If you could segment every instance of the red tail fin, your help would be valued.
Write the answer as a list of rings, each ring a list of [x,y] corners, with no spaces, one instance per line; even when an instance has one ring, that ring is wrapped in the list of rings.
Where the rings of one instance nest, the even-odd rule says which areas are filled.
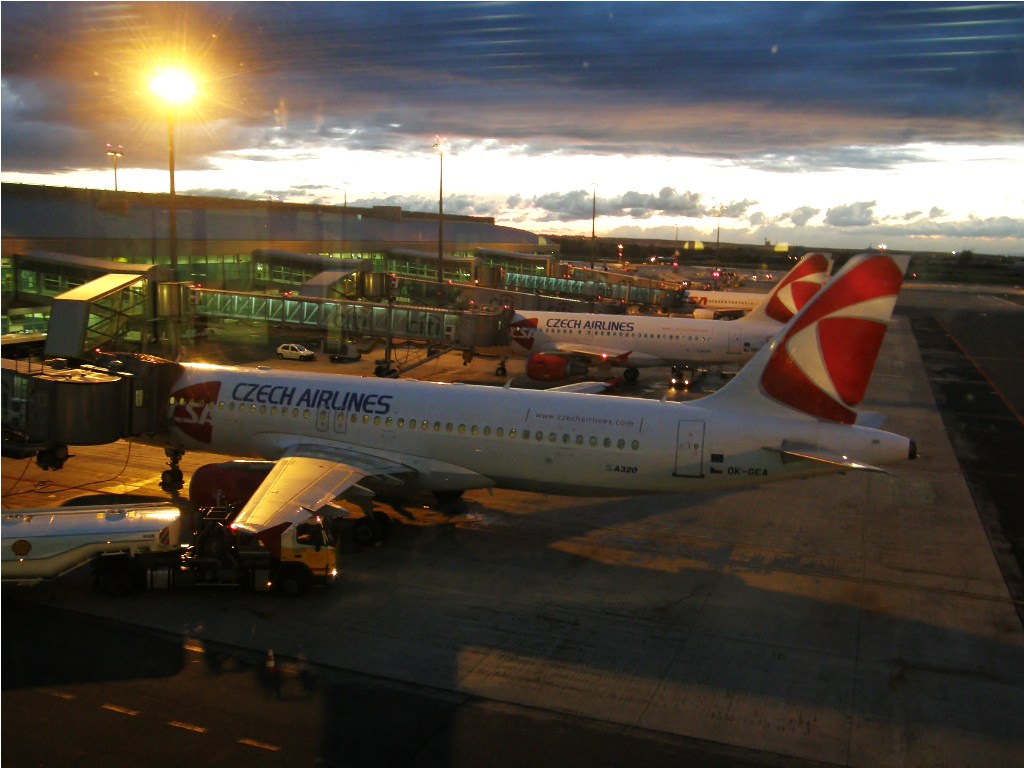
[[[854,423],[857,408],[863,398],[909,261],[909,256],[876,255],[864,254],[851,259],[810,301],[790,323],[743,368],[735,378],[718,391],[699,401],[707,406],[762,416],[794,415],[794,411],[807,417],[844,423]]]
[[[782,324],[789,322],[814,296],[828,280],[832,262],[831,255],[822,253],[808,253],[798,263],[779,283],[768,295],[763,303],[741,320],[752,322],[767,318]]]
[[[817,418],[844,423],[853,423],[856,417],[855,408],[862,402],[901,284],[909,258],[884,255],[863,255],[852,259],[810,305],[795,320],[778,340],[761,376],[761,390],[771,398]]]

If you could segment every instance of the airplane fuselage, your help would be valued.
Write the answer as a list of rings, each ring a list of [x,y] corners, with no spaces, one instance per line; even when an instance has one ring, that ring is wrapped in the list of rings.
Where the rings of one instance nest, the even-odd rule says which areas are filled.
[[[779,452],[783,442],[857,455],[858,459],[876,465],[907,459],[909,440],[886,432],[801,417],[750,419],[700,405],[571,393],[296,372],[261,368],[238,368],[184,364],[168,405],[170,428],[166,437],[149,441],[170,448],[276,460],[295,445],[345,447],[401,464],[415,472],[407,482],[424,490],[451,491],[492,486],[571,495],[623,495],[716,490],[829,471],[823,464],[785,457]]]
[[[777,333],[782,325],[770,320],[728,321],[670,317],[598,315],[550,312],[518,311],[511,330],[512,348],[518,354],[549,352],[571,353],[571,349],[609,350],[609,357],[614,361],[634,367],[664,366],[683,362],[706,365],[746,362]]]
[[[751,311],[765,300],[765,294],[761,293],[729,291],[710,291],[687,289],[682,292],[685,299],[696,306],[719,310],[738,310]]]

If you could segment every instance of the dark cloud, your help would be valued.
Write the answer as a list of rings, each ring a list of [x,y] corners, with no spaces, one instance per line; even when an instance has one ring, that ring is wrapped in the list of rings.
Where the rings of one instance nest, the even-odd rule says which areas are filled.
[[[664,187],[657,193],[630,191],[615,197],[593,197],[594,192],[590,190],[577,190],[569,192],[553,192],[538,196],[529,201],[517,196],[506,201],[509,207],[531,207],[545,212],[543,220],[566,222],[591,220],[594,215],[605,217],[625,217],[635,219],[647,219],[656,216],[666,216],[698,218],[718,214],[715,210],[709,209],[703,202],[700,194],[688,191],[681,193],[670,187]],[[741,216],[753,204],[749,201],[723,205],[723,216]]]
[[[774,240],[807,244],[828,243],[835,247],[867,247],[883,243],[894,249],[917,250],[933,250],[969,248],[990,253],[1019,253],[1019,244],[1024,236],[1024,221],[1007,217],[970,217],[966,220],[946,222],[928,221],[919,222],[909,229],[902,221],[882,222],[876,221],[861,225],[832,226],[826,221],[823,225],[798,228],[768,227],[756,233]],[[736,237],[750,236],[750,232],[736,232]]]
[[[810,171],[856,169],[879,170],[891,169],[920,158],[919,153],[904,147],[876,146],[831,146],[827,147],[792,147],[787,150],[767,152],[754,157],[744,157],[744,166],[782,173],[798,173]],[[846,134],[841,126],[836,126],[836,133],[832,134],[832,139]],[[902,135],[891,137],[892,141],[906,141],[905,130],[901,130]],[[817,123],[819,131],[823,124]]]
[[[449,135],[455,145],[514,147],[526,157],[555,154],[690,157],[785,175],[847,169],[891,171],[932,158],[914,145],[1022,143],[1024,137],[1024,6],[1018,3],[613,3],[133,2],[5,2],[0,27],[2,171],[56,175],[74,169],[106,168],[105,143],[122,144],[133,168],[166,168],[167,114],[152,101],[142,75],[157,61],[184,59],[202,74],[202,97],[178,115],[177,167],[203,169],[224,152],[243,151],[249,163],[321,157],[325,146],[372,152],[421,152],[435,134]],[[832,206],[816,228],[821,209],[810,204],[769,217],[750,199],[723,201],[668,187],[597,198],[597,215],[643,226],[656,216],[698,220],[732,234],[782,239],[779,233],[872,238],[867,231],[911,226],[924,237],[984,235],[984,227],[1013,238],[1021,222],[996,218],[949,222],[946,210],[910,200],[901,218],[879,221],[871,201]],[[510,220],[589,224],[592,216],[593,188],[504,199],[446,195],[445,210]],[[336,185],[292,187],[268,174],[267,190],[205,190],[230,197],[331,203],[339,197]],[[420,211],[436,211],[437,200],[428,194],[361,201]]]
[[[828,226],[841,227],[848,227],[869,226],[875,223],[873,208],[877,204],[875,200],[870,202],[858,202],[848,205],[832,207],[826,211],[825,222]]]
[[[803,226],[820,213],[820,209],[810,206],[802,206],[780,217],[781,220],[789,220],[794,225],[799,227]]]
[[[161,120],[138,77],[154,59],[172,54],[196,62],[204,74],[204,101],[181,119],[208,131],[193,146],[181,148],[182,160],[222,150],[327,140],[370,150],[400,149],[434,134],[527,143],[527,152],[561,150],[595,153],[648,152],[746,158],[772,170],[885,166],[907,159],[872,147],[915,140],[1021,139],[1024,120],[1021,86],[1024,63],[1024,13],[1018,4],[872,3],[226,3],[84,3],[4,3],[2,35],[4,169],[54,171],[96,165],[96,145],[112,139],[131,147],[136,163],[159,167]]]
[[[967,247],[989,253],[1012,253],[1024,236],[1024,221],[1007,217],[973,218],[958,222],[927,222],[910,230],[900,223],[889,224],[876,222],[862,226],[832,226],[826,223],[815,226],[790,226],[783,222],[765,219],[759,214],[753,214],[749,227],[723,221],[720,240],[727,242],[785,243],[807,247],[868,248],[884,243],[896,250],[940,250],[950,247],[959,249]],[[645,228],[641,225],[616,226],[602,234],[613,237],[676,240],[714,241],[716,233],[712,230],[690,226]]]
[[[536,197],[532,202],[533,207],[545,212],[540,220],[545,222],[556,221],[564,222],[579,221],[593,218],[594,202],[591,192],[584,190],[578,190],[567,193],[549,193]],[[599,210],[599,215],[604,215],[603,208]]]

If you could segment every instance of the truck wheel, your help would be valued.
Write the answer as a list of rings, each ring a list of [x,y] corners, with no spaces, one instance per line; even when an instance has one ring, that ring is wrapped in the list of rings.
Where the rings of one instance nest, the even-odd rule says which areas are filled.
[[[290,567],[282,570],[277,579],[277,588],[280,593],[287,597],[298,597],[306,593],[309,589],[311,585],[311,580],[309,572],[306,569],[297,567]]]
[[[379,538],[377,527],[372,519],[366,518],[361,518],[352,523],[352,535],[356,543],[362,546],[369,546],[374,544]]]
[[[379,536],[381,539],[386,538],[390,531],[392,523],[391,517],[385,513],[376,510],[373,514],[379,532]]]

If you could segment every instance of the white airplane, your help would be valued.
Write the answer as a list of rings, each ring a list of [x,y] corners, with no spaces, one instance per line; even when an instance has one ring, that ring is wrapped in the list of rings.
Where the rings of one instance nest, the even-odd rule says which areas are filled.
[[[466,490],[495,487],[571,495],[608,496],[701,492],[852,469],[868,470],[917,456],[912,440],[856,423],[857,407],[863,398],[908,262],[907,256],[863,255],[850,261],[756,358],[718,392],[697,401],[683,403],[560,391],[505,388],[184,363],[169,390],[168,431],[142,440],[165,448],[172,463],[164,481],[181,487],[180,457],[188,449],[277,462],[235,519],[235,525],[254,531],[304,519],[341,495],[367,497],[383,484],[455,496]]]
[[[782,325],[790,320],[825,283],[831,269],[831,255],[810,252],[744,317],[731,321],[677,317],[623,316],[517,310],[510,325],[510,348],[515,355],[527,355],[526,372],[529,378],[539,381],[560,381],[570,376],[586,374],[588,365],[625,366],[624,378],[631,383],[639,377],[639,367],[672,366],[672,383],[691,384],[694,367],[746,362],[778,332]]]

